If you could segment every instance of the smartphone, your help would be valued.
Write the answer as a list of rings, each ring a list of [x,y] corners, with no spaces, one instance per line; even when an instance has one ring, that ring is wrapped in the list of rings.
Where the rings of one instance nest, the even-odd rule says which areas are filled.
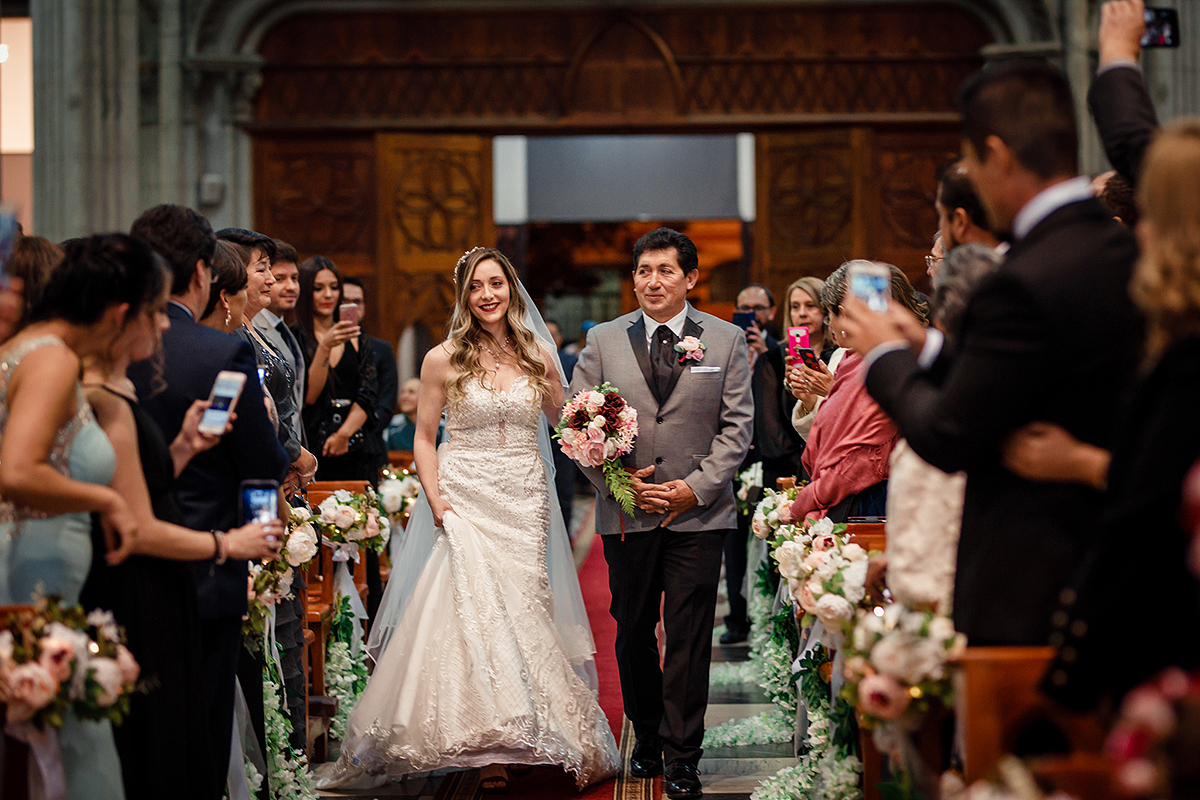
[[[744,312],[740,311],[734,311],[732,319],[733,323],[744,330],[747,330],[756,323],[756,317],[755,312],[751,311]]]
[[[353,303],[346,303],[338,306],[339,314],[339,321],[348,322],[358,324],[358,305]]]
[[[0,204],[0,288],[8,289],[10,279],[10,275],[7,268],[7,264],[19,237],[19,226],[16,207],[8,204]]]
[[[813,370],[820,371],[818,364],[819,358],[811,348],[799,348],[793,351],[793,358],[799,359],[804,365]]]
[[[1156,8],[1146,7],[1144,11],[1144,18],[1146,27],[1140,43],[1141,47],[1170,48],[1180,47],[1178,13],[1175,8]]]
[[[219,436],[223,434],[231,414],[235,408],[246,381],[245,373],[224,370],[218,373],[209,397],[210,406],[203,414],[198,429],[202,433]]]
[[[245,480],[240,483],[240,523],[244,525],[256,522],[268,522],[279,517],[278,493],[279,483],[273,480]]]
[[[261,365],[257,367],[257,372],[260,385],[265,389],[266,371],[266,367]]]
[[[802,349],[810,347],[808,329],[803,326],[787,327],[787,336],[789,355],[793,360],[798,357],[797,352]]]
[[[891,290],[891,271],[886,265],[868,261],[856,261],[851,264],[848,271],[848,282],[851,293],[863,300],[871,310],[882,313],[887,311]]]

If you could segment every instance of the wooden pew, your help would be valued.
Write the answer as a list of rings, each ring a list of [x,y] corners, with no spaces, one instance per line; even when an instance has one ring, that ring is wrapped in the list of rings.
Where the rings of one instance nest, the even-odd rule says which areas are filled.
[[[335,492],[340,490],[344,490],[356,494],[365,492],[369,481],[313,481],[308,488],[308,496],[314,508]],[[368,589],[366,581],[366,569],[364,553],[360,546],[359,558],[354,562],[352,571],[355,587],[364,605],[366,604]],[[366,623],[364,619],[364,632],[366,629]]]
[[[850,541],[858,544],[869,552],[874,550],[882,552],[886,551],[885,522],[862,522],[860,523],[848,523],[846,533]]]
[[[1053,788],[1076,796],[1099,800],[1112,795],[1111,765],[1102,754],[1106,729],[1099,716],[1072,713],[1041,693],[1039,686],[1055,654],[1052,647],[970,647],[955,663],[956,706],[961,733],[965,778],[968,783],[986,777],[1004,754],[1012,752],[1022,733],[1033,723],[1048,724],[1062,734],[1070,748],[1069,754],[1037,756],[1030,759],[1031,771]]]
[[[389,464],[396,469],[412,469],[414,462],[414,456],[413,451],[403,450],[388,450],[388,456]]]

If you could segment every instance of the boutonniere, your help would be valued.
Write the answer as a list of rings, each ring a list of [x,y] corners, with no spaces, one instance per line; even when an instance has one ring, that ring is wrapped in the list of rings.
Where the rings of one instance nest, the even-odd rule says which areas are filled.
[[[706,345],[703,341],[693,336],[685,336],[674,347],[675,351],[681,354],[679,360],[680,365],[686,364],[689,360],[697,362],[701,361],[704,356]]]

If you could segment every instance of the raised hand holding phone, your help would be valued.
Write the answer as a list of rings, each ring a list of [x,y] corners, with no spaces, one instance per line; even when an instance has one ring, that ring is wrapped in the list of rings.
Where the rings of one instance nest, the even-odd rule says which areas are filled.
[[[223,369],[217,376],[210,394],[208,407],[203,414],[197,428],[200,433],[218,436],[223,434],[246,382],[246,377],[244,373]]]

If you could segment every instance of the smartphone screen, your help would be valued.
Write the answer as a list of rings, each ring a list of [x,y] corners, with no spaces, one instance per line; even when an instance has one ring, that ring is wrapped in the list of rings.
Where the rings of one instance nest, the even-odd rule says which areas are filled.
[[[756,321],[756,314],[752,311],[743,312],[741,311],[735,311],[733,314],[733,323],[744,330],[748,330]]]
[[[350,322],[356,324],[358,323],[358,304],[343,304],[339,306],[339,321]]]
[[[228,370],[219,372],[209,398],[211,405],[205,410],[198,427],[201,432],[216,435],[223,434],[231,413],[235,407],[245,382],[245,374]]]
[[[278,518],[278,484],[274,481],[243,481],[240,488],[241,496],[241,524],[248,524],[254,522],[266,522]]]
[[[852,263],[848,271],[848,282],[851,293],[863,300],[871,310],[882,313],[887,311],[891,290],[891,271],[884,265],[871,262]]]
[[[800,348],[795,351],[794,357],[801,359],[799,360],[810,369],[819,371],[818,362],[818,358],[814,351],[810,348]]]
[[[1179,34],[1178,11],[1173,8],[1154,8],[1148,7],[1144,9],[1145,30],[1140,43],[1142,47],[1169,48],[1179,47]]]

